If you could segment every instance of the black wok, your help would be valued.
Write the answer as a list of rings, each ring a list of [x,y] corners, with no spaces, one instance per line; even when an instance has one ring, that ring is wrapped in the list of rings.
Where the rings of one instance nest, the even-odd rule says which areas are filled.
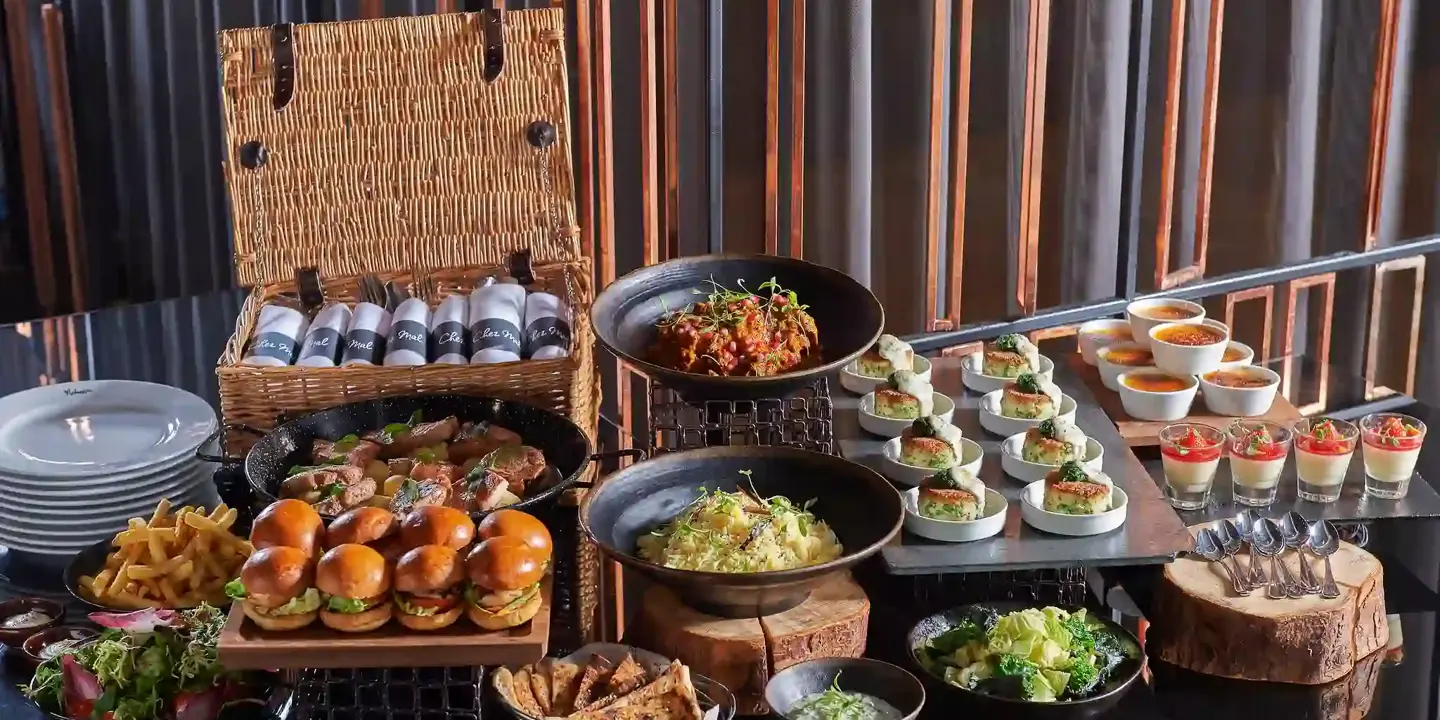
[[[918,675],[927,686],[927,694],[953,704],[957,710],[974,710],[979,714],[993,713],[1001,717],[1042,720],[1052,718],[1090,718],[1102,716],[1116,705],[1139,676],[1144,665],[1144,656],[1134,635],[1120,625],[1098,614],[1091,614],[1123,642],[1134,646],[1137,657],[1122,661],[1106,682],[1091,695],[1081,699],[1041,703],[982,693],[945,682],[943,678],[931,671],[921,659],[921,647],[930,640],[958,625],[971,608],[988,608],[1002,614],[1041,605],[1016,601],[993,601],[955,608],[932,615],[920,620],[906,638],[912,661],[919,670]]]
[[[634,368],[691,400],[751,398],[786,395],[815,382],[820,376],[833,373],[862,354],[878,340],[884,325],[883,306],[865,286],[839,271],[805,261],[770,255],[710,255],[681,258],[635,270],[612,283],[598,295],[591,313],[598,341]],[[656,324],[666,308],[679,309],[697,300],[692,290],[708,290],[710,279],[734,290],[742,280],[752,290],[773,276],[782,287],[795,291],[817,323],[822,361],[813,367],[769,377],[724,377],[676,371],[646,361],[657,335]]]
[[[667,454],[619,470],[586,495],[579,517],[583,530],[606,554],[674,589],[688,605],[710,614],[728,617],[753,617],[783,611],[801,603],[827,576],[846,569],[875,553],[898,533],[904,520],[900,496],[883,477],[866,467],[834,456],[786,447],[726,446]],[[782,495],[799,504],[814,499],[811,511],[833,529],[845,553],[834,561],[798,569],[750,573],[718,573],[674,569],[648,562],[637,555],[637,538],[679,515],[700,493],[701,488],[734,492],[742,486],[749,489],[765,496]],[[739,473],[750,470],[750,482]]]
[[[525,444],[541,449],[546,459],[548,483],[538,492],[531,493],[510,508],[525,509],[549,503],[560,493],[575,483],[589,462],[615,455],[644,456],[640,451],[593,454],[590,440],[574,422],[558,413],[519,402],[494,398],[450,395],[388,397],[343,405],[285,422],[263,436],[244,457],[245,474],[253,490],[269,501],[277,499],[281,484],[291,466],[312,464],[310,456],[312,441],[318,438],[333,440],[352,434],[361,435],[393,423],[405,423],[418,410],[426,423],[454,415],[462,422],[489,421],[518,433]],[[202,456],[207,461],[229,462],[226,458]],[[471,513],[477,517],[485,513]]]

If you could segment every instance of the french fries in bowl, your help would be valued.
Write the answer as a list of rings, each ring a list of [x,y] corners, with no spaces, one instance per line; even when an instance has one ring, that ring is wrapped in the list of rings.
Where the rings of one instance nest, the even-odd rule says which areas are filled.
[[[66,586],[77,599],[103,608],[121,610],[148,608],[190,608],[203,602],[218,606],[230,603],[222,588],[233,578],[254,549],[246,539],[230,531],[237,519],[237,511],[222,504],[212,509],[187,505],[174,510],[168,499],[162,500],[148,519],[138,517],[128,520],[128,527],[110,540],[85,549],[71,562],[65,573]]]

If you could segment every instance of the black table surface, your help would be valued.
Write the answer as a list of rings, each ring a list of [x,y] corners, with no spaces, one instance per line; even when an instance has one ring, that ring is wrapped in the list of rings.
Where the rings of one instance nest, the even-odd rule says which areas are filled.
[[[231,332],[244,294],[237,291],[118,308],[0,327],[0,396],[46,383],[91,379],[132,379],[162,383],[186,389],[216,404],[215,363]],[[1398,615],[1403,633],[1403,662],[1381,666],[1368,717],[1389,720],[1436,717],[1436,703],[1440,693],[1440,669],[1435,652],[1440,640],[1440,599],[1433,590],[1440,585],[1440,523],[1413,519],[1377,521],[1371,525],[1371,548],[1386,561],[1388,605]],[[1157,720],[1189,718],[1320,718],[1322,703],[1318,689],[1199,678],[1176,678],[1159,671],[1154,679],[1131,690],[1110,718]],[[0,548],[0,600],[37,585],[55,587],[58,578],[41,576],[59,571],[16,563]],[[22,697],[15,686],[27,679],[11,662],[4,662],[4,682],[0,684],[0,718],[7,720],[39,720],[46,717]],[[1427,445],[1419,473],[1432,486],[1440,476],[1440,452]],[[1440,411],[1414,404],[1406,410],[1429,422],[1440,421]],[[933,707],[928,716],[947,717],[964,711]],[[1113,580],[1129,588],[1129,579],[1121,572]]]

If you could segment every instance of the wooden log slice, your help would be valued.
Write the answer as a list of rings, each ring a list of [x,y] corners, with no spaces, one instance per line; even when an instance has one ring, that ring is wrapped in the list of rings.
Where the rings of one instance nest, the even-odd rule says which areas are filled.
[[[1208,720],[1230,717],[1272,717],[1287,720],[1359,720],[1369,715],[1386,653],[1378,651],[1362,659],[1351,673],[1329,683],[1311,685],[1265,682],[1240,681],[1201,674],[1158,661],[1152,661],[1149,666],[1153,678],[1152,685],[1158,705],[1176,719],[1201,718]]]
[[[633,628],[635,645],[681,660],[696,671],[724,684],[736,695],[739,714],[765,714],[770,710],[764,701],[764,689],[771,675],[801,661],[822,657],[860,657],[864,652],[870,604],[862,589],[844,572],[816,588],[804,603],[789,610],[760,618],[725,619],[707,615],[685,606],[673,592],[657,585],[646,591],[637,622]]]
[[[1331,682],[1351,672],[1360,660],[1385,647],[1388,637],[1381,564],[1373,555],[1347,542],[1330,558],[1341,596],[1331,601],[1312,594],[1296,599],[1269,600],[1261,588],[1244,597],[1235,595],[1224,569],[1197,556],[1184,557],[1166,566],[1155,596],[1152,633],[1160,660],[1197,672],[1225,677],[1312,685]],[[1298,577],[1299,562],[1294,552],[1285,553],[1287,565]],[[1306,556],[1318,578],[1323,578],[1323,561]],[[1241,564],[1248,568],[1249,554],[1240,554]],[[1268,560],[1263,563],[1266,574],[1270,572]]]

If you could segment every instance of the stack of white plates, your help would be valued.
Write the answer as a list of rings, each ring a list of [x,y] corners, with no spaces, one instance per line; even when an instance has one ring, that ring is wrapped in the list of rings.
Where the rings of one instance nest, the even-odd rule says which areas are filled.
[[[210,475],[212,468],[194,458],[196,450],[217,427],[213,409],[199,396],[168,386],[132,381],[93,381],[41,387],[0,398],[0,545],[20,552],[47,555],[70,555],[125,528],[130,517],[149,517],[160,500],[168,497],[177,507],[186,504],[213,506],[219,502]]]

